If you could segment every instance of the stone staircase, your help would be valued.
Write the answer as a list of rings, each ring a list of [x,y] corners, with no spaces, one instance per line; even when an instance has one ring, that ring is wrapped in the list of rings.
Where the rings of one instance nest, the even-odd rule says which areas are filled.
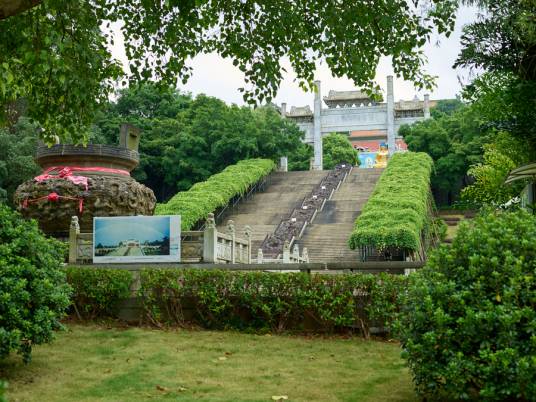
[[[326,202],[322,211],[318,213],[312,224],[307,227],[303,236],[298,242],[300,250],[307,246],[310,262],[345,261],[359,261],[359,251],[349,249],[347,242],[354,225],[355,220],[372,192],[377,181],[384,169],[364,169],[354,168],[350,174],[330,200]]]
[[[243,237],[246,224],[252,228],[252,257],[256,259],[257,251],[267,234],[273,233],[280,221],[290,215],[293,209],[300,206],[302,201],[326,175],[327,171],[301,171],[299,172],[277,172],[270,175],[265,191],[254,194],[249,200],[243,201],[227,214],[218,225],[218,230],[225,232],[228,220],[234,220],[236,236]]]

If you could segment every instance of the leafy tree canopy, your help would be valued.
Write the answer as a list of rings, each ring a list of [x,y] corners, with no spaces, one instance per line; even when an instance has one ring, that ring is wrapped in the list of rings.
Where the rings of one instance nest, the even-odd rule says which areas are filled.
[[[153,84],[140,87],[123,90],[117,102],[110,104],[105,112],[99,114],[92,131],[91,140],[95,142],[116,144],[119,124],[126,121],[136,125],[143,130],[140,146],[141,159],[140,165],[133,174],[136,178],[154,190],[159,201],[165,201],[175,193],[189,189],[194,183],[206,180],[211,175],[240,160],[261,157],[275,160],[282,156],[289,156],[289,160],[295,160],[294,153],[299,152],[304,146],[301,142],[303,134],[294,123],[281,117],[276,109],[268,106],[255,109],[227,105],[221,100],[203,95],[199,95],[194,99],[189,95],[180,93],[170,88],[161,91]]]
[[[332,133],[323,138],[323,161],[324,169],[333,169],[338,163],[349,163],[353,165],[357,163],[357,151],[352,146],[346,135],[336,133]]]
[[[13,194],[18,185],[34,176],[40,172],[39,168],[36,164],[33,159],[37,143],[37,128],[29,122],[26,118],[21,118],[10,130],[4,129],[0,129],[0,200],[10,204],[13,198]]]
[[[86,1],[42,0],[0,0],[0,120],[5,124],[8,119],[4,111],[11,102],[22,97],[28,99],[28,114],[44,128],[40,136],[49,142],[71,136],[74,141],[86,141],[86,128],[112,91],[114,82],[124,74],[112,58],[107,47],[113,40],[110,30],[110,23],[117,23],[124,36],[131,84],[152,79],[174,87],[179,79],[186,83],[192,72],[187,60],[202,52],[215,52],[231,60],[245,75],[246,87],[242,89],[246,101],[253,103],[272,100],[278,89],[284,70],[280,62],[287,56],[301,87],[312,89],[316,61],[324,60],[336,77],[348,76],[358,85],[373,89],[376,69],[381,56],[391,56],[395,73],[419,87],[430,87],[433,78],[423,71],[425,57],[421,49],[435,30],[449,34],[453,28],[457,0],[390,0],[331,2],[320,0],[290,1],[250,1],[232,0],[223,2],[210,0],[195,1],[96,0]]]
[[[411,151],[428,153],[434,161],[435,168],[432,175],[432,188],[439,204],[445,203],[449,204],[456,199],[460,190],[466,183],[466,173],[469,167],[481,160],[482,146],[487,140],[485,133],[481,128],[478,116],[473,109],[460,103],[454,111],[444,112],[439,110],[432,113],[432,118],[409,125],[405,125],[400,128],[399,134],[403,136]]]
[[[503,204],[519,194],[525,184],[522,180],[508,185],[504,183],[510,171],[523,164],[529,162],[529,155],[525,146],[518,140],[514,138],[506,132],[502,132],[497,135],[491,143],[484,145],[483,162],[470,167],[468,174],[474,178],[474,183],[464,188],[461,194],[463,200],[475,205],[492,205],[494,206]]]

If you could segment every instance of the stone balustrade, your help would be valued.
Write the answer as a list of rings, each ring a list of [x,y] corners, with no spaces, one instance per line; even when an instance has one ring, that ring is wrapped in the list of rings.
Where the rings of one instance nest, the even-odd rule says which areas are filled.
[[[251,229],[247,227],[243,237],[237,237],[233,221],[229,221],[225,233],[219,232],[216,227],[213,214],[209,214],[204,230],[200,231],[181,231],[181,263],[208,263],[251,264]],[[85,264],[92,263],[93,249],[93,233],[81,233],[77,216],[72,216],[69,234],[69,255],[68,260],[69,264]]]

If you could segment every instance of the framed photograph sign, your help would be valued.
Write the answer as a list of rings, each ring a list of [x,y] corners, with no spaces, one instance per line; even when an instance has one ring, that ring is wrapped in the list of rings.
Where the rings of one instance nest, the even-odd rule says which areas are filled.
[[[135,216],[113,217],[95,217],[93,223],[93,263],[133,263],[156,262],[180,262],[181,216]]]

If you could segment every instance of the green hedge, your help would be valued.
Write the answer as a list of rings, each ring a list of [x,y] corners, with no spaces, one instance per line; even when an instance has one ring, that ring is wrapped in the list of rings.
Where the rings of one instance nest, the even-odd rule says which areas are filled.
[[[144,269],[140,274],[141,284],[140,293],[147,319],[154,325],[195,325],[216,329],[231,328],[241,330],[274,331],[311,329],[330,332],[338,328],[360,327],[368,338],[370,326],[388,327],[399,309],[397,297],[407,283],[407,277],[386,274],[376,275],[353,274],[332,276],[296,273],[237,272],[221,270],[210,270]]]
[[[430,222],[430,179],[433,163],[432,159],[425,153],[406,152],[393,155],[381,176],[372,194],[355,223],[355,227],[349,239],[349,246],[353,249],[363,246],[374,246],[380,250],[391,247],[416,251],[420,249],[421,243],[421,234]]]
[[[108,318],[115,318],[119,302],[130,297],[131,293],[130,289],[133,281],[133,277],[130,271],[115,269],[98,268],[88,267],[84,268],[76,267],[68,267],[66,271],[67,279],[73,290],[73,295],[71,299],[72,305],[79,318],[83,319]]]
[[[536,217],[524,211],[487,213],[462,223],[451,245],[443,245],[433,250],[424,269],[412,276],[402,300],[403,307],[397,327],[397,335],[411,370],[416,389],[423,401],[455,401],[464,400],[487,401],[536,401]]]
[[[155,215],[170,215],[177,214],[181,215],[182,230],[191,230],[195,223],[207,217],[209,213],[213,212],[218,208],[225,206],[232,198],[243,193],[249,188],[271,172],[275,167],[274,161],[267,159],[251,159],[242,161],[234,165],[229,166],[221,172],[212,176],[206,181],[197,183],[187,191],[177,193],[166,203],[157,205]]]

